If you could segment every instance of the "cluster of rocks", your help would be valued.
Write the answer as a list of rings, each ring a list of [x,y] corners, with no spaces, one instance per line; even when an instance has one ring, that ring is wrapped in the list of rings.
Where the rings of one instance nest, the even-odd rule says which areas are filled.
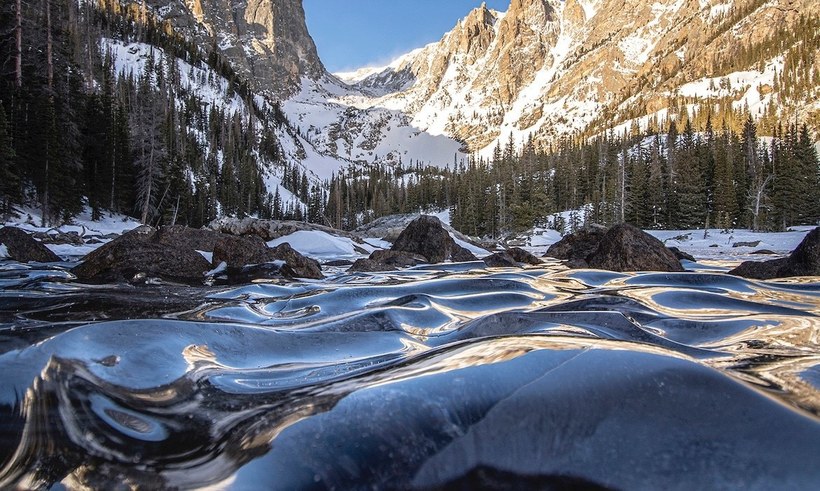
[[[457,262],[474,261],[478,259],[470,251],[456,243],[437,217],[431,216],[421,216],[410,223],[400,234],[396,239],[391,249],[375,251],[366,259],[357,260],[349,270],[362,272],[385,271],[394,270],[400,267],[414,266],[425,263],[440,263],[448,259]]]
[[[204,229],[194,229],[181,226],[171,226],[158,229],[147,226],[141,226],[114,239],[85,256],[80,264],[71,270],[80,280],[99,283],[110,282],[142,282],[154,277],[189,284],[201,284],[209,271],[219,269],[229,282],[242,282],[262,278],[280,277],[320,279],[324,277],[318,262],[302,255],[286,244],[271,249],[259,236],[235,236]],[[0,233],[0,242],[8,243],[9,256],[17,260],[59,261],[58,257],[23,231],[6,226]],[[25,257],[17,253],[19,242],[29,255]],[[210,262],[205,257],[205,253],[213,256]]]
[[[679,260],[684,256],[678,251],[680,257],[656,238],[637,228],[627,224],[620,224],[607,229],[601,226],[590,226],[565,237],[547,250],[546,256],[562,260],[571,268],[589,268],[616,271],[651,271],[674,272],[685,271]]]
[[[170,226],[157,229],[147,226],[138,227],[91,252],[72,271],[80,280],[92,282],[142,282],[152,277],[191,284],[201,284],[208,274],[224,277],[230,284],[265,278],[296,278],[319,279],[324,277],[319,261],[304,256],[285,243],[273,248],[267,246],[264,237],[281,236],[279,232],[300,230],[299,226],[259,220],[212,223],[217,230]],[[681,259],[694,261],[694,257],[674,248],[667,248],[661,241],[637,228],[625,223],[608,228],[593,225],[567,236],[550,247],[544,256],[562,260],[571,268],[587,268],[617,271],[684,271]],[[374,251],[368,258],[356,261],[349,269],[353,272],[391,271],[401,268],[447,261],[464,262],[479,260],[471,252],[457,243],[436,216],[422,216],[409,223],[396,239],[391,249]],[[749,278],[766,279],[794,276],[820,276],[820,227],[811,232],[789,257],[760,262],[747,261],[728,273]],[[18,261],[57,262],[61,259],[29,234],[13,227],[0,228],[0,243],[9,257]],[[542,264],[542,260],[522,249],[513,247],[483,258],[488,267],[513,267]],[[246,233],[242,235],[225,233],[221,230]]]

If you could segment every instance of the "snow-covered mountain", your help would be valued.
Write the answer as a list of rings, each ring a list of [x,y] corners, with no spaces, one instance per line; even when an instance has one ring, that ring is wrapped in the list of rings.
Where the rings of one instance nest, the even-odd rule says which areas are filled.
[[[148,0],[148,4],[158,17],[198,45],[217,49],[260,95],[279,101],[296,134],[281,143],[287,157],[323,179],[352,164],[415,162],[445,166],[473,151],[489,154],[495,146],[512,138],[517,144],[532,136],[544,145],[566,135],[591,134],[665,119],[674,104],[692,109],[721,100],[759,116],[774,109],[811,123],[820,113],[820,56],[807,73],[815,75],[799,93],[782,91],[788,51],[800,48],[800,38],[783,34],[803,28],[805,17],[818,19],[820,4],[811,0],[513,0],[505,13],[489,9],[483,4],[471,12],[437,42],[409,52],[387,66],[331,75],[324,68],[306,26],[301,0]]]
[[[405,113],[413,126],[431,134],[451,136],[466,143],[473,152],[488,149],[510,137],[519,142],[531,134],[545,143],[564,135],[604,129],[615,124],[648,117],[664,117],[673,98],[689,104],[705,98],[728,98],[738,107],[748,106],[754,115],[762,115],[771,101],[777,109],[791,103],[802,121],[820,113],[816,78],[808,89],[790,100],[775,90],[775,77],[783,72],[784,53],[799,46],[800,41],[782,34],[798,27],[803,17],[820,15],[820,2],[807,0],[512,0],[507,12],[496,12],[483,5],[471,12],[439,41],[401,57],[386,67],[339,75],[359,91],[339,99],[359,109],[382,108]],[[820,73],[820,59],[815,57],[813,73]],[[767,43],[781,43],[773,51]]]

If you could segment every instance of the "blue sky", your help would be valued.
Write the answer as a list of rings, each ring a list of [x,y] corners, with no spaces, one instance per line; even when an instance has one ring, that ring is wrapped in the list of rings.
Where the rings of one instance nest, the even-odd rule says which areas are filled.
[[[439,39],[474,8],[481,4],[482,0],[303,0],[309,31],[317,46],[320,57],[327,68],[332,72],[349,70],[366,66],[385,65],[400,55]],[[486,0],[487,7],[505,12],[509,5],[509,0]]]

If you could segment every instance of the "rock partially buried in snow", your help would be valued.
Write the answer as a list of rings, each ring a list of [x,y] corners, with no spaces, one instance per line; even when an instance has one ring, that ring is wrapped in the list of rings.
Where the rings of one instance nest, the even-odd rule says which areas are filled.
[[[416,266],[422,264],[427,263],[427,259],[423,256],[416,254],[401,251],[385,250],[377,250],[372,253],[369,258],[357,260],[349,269],[350,272],[371,272],[392,271],[400,268]]]
[[[618,224],[609,229],[603,237],[596,251],[587,257],[587,262],[591,268],[622,272],[633,271],[653,271],[672,272],[685,271],[678,259],[660,240],[633,226],[626,224]]]
[[[0,229],[0,244],[5,247],[5,251],[8,257],[17,261],[22,262],[36,261],[37,262],[56,262],[61,260],[56,254],[22,230],[15,227],[4,227]]]
[[[285,262],[277,269],[285,276],[295,278],[320,279],[324,278],[318,261],[304,256],[285,243],[271,249],[259,236],[242,237],[238,236],[225,235],[215,242],[212,263],[214,267],[223,262],[227,264],[229,277],[233,273],[238,273],[247,266],[278,262]],[[264,277],[269,277],[269,269],[264,269]],[[242,275],[247,276],[247,271]]]
[[[474,255],[456,243],[437,217],[424,215],[409,224],[396,240],[392,248],[393,251],[407,252],[423,256],[431,263],[440,263],[448,259],[459,261],[467,261],[476,259]]]
[[[602,269],[621,272],[628,271],[684,271],[678,256],[664,245],[660,240],[633,226],[626,224],[618,224],[607,230],[600,226],[587,227],[564,238],[549,248],[545,256],[567,261],[567,266],[571,268],[585,268]],[[681,252],[681,257],[685,257]]]
[[[210,263],[194,250],[156,242],[156,229],[146,226],[141,226],[102,246],[84,257],[83,262],[71,270],[80,280],[98,282],[141,281],[149,276],[192,284],[202,283],[203,276],[210,268]]]
[[[685,252],[676,247],[669,247],[669,250],[680,260],[687,260],[692,262],[696,262],[696,259],[692,255]]]
[[[522,264],[539,265],[544,263],[541,260],[527,251],[518,247],[514,247],[504,251],[493,254],[483,259],[484,263],[490,267],[517,267]]]
[[[599,225],[591,225],[581,229],[576,232],[566,236],[551,246],[544,256],[566,261],[585,261],[589,255],[596,251],[600,242],[606,233],[607,229]]]
[[[748,278],[765,280],[769,279],[799,276],[820,276],[820,226],[809,233],[788,258],[783,258],[760,262],[750,261],[745,262],[728,273],[730,274]]]

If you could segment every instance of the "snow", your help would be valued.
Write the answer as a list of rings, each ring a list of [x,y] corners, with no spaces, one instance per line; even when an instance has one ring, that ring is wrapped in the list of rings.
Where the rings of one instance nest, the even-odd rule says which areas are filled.
[[[138,220],[124,215],[106,212],[102,214],[100,220],[94,221],[91,216],[92,212],[89,207],[85,207],[83,211],[68,223],[55,227],[41,226],[42,221],[40,211],[29,207],[19,207],[15,209],[17,216],[6,220],[2,225],[17,227],[30,233],[35,232],[52,232],[59,233],[76,232],[81,235],[88,236],[102,236],[112,234],[121,234],[142,225]]]
[[[0,259],[4,259],[10,257],[9,254],[7,247],[3,244],[0,244]]]
[[[209,263],[213,263],[213,252],[203,251],[197,250],[196,252],[203,256]]]
[[[368,254],[377,248],[369,244],[358,244],[350,238],[335,236],[322,231],[297,231],[292,234],[278,238],[268,242],[268,246],[273,248],[288,242],[292,248],[304,255],[324,262],[334,260],[352,260],[367,256],[359,251],[366,250]]]
[[[765,255],[753,255],[749,253],[757,250],[768,249],[780,255],[786,255],[793,251],[811,230],[815,228],[810,226],[791,227],[787,232],[755,232],[745,229],[737,229],[729,231],[723,231],[719,229],[699,230],[646,231],[662,241],[668,246],[674,246],[692,255],[697,259],[715,259],[732,261],[751,260],[764,260],[772,257]],[[760,241],[756,247],[733,247],[737,243],[752,243]]]
[[[454,156],[467,156],[461,152],[461,143],[447,136],[432,134],[412,125],[408,117],[400,111],[374,105],[368,97],[327,78],[319,81],[303,79],[300,92],[282,104],[283,111],[294,126],[302,130],[297,150],[294,145],[283,145],[287,154],[297,158],[320,179],[329,179],[332,174],[355,162],[373,163],[378,162],[392,164],[413,162],[444,167],[453,161]]]
[[[679,96],[695,98],[709,98],[736,97],[732,107],[738,110],[748,106],[753,116],[759,116],[772,99],[773,94],[762,95],[759,89],[763,86],[773,87],[775,77],[777,72],[783,72],[784,58],[780,56],[768,61],[762,70],[754,70],[734,72],[720,77],[704,78],[685,84],[678,88]]]

